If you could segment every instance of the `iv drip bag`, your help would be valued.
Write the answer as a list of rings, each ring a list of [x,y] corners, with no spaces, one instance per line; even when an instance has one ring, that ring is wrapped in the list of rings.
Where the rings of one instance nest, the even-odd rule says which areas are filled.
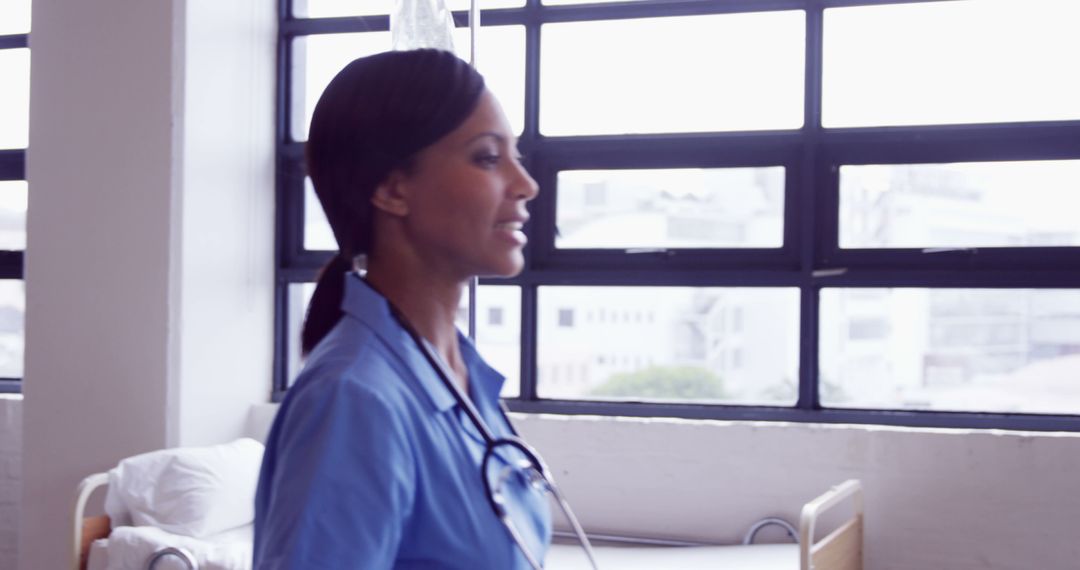
[[[446,7],[444,0],[396,0],[394,10],[390,18],[393,50],[406,50],[424,48],[434,48],[454,52],[452,33],[454,25],[451,13]]]

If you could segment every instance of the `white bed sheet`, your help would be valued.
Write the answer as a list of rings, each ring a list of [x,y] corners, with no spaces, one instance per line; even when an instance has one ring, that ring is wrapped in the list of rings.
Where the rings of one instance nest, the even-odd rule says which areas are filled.
[[[109,539],[98,539],[91,544],[86,570],[144,570],[146,561],[152,553],[162,547],[173,546],[185,548],[196,558],[201,570],[250,570],[252,565],[252,551],[253,529],[251,524],[202,539],[173,535],[154,527],[119,527],[113,530]],[[170,557],[161,560],[154,570],[166,570],[181,569],[185,566],[177,559]]]
[[[745,570],[799,570],[798,546],[793,544],[703,547],[594,546],[600,568],[622,570],[699,570],[730,569]],[[545,563],[545,570],[590,570],[581,547],[576,545],[556,544],[549,550]],[[100,539],[91,544],[87,570],[108,570],[108,539]],[[224,534],[226,539],[250,537],[250,528],[241,529],[238,536],[234,530]],[[250,568],[251,555],[247,555],[245,568]],[[160,567],[165,568],[164,562]]]
[[[92,542],[89,551],[87,565],[87,570],[106,570],[108,562],[108,539],[99,539]]]
[[[763,544],[743,546],[671,547],[615,546],[594,547],[599,567],[605,569],[628,570],[715,570],[726,569],[749,570],[799,570],[799,550],[796,544]],[[587,570],[591,568],[581,547],[575,544],[556,544],[551,547],[545,561],[545,570]]]

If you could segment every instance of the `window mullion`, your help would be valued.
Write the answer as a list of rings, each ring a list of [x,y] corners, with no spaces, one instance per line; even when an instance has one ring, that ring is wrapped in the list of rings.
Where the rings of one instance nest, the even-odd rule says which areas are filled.
[[[16,149],[14,150],[0,150],[0,180],[25,180],[26,176],[25,171],[25,149]]]
[[[537,345],[538,329],[537,288],[534,284],[521,287],[521,344],[520,357],[521,363],[520,376],[520,400],[532,402],[537,400]]]
[[[795,406],[803,411],[820,409],[819,374],[819,327],[818,290],[814,282],[814,271],[821,254],[819,248],[825,245],[819,236],[820,232],[835,235],[835,218],[829,215],[834,204],[826,198],[832,193],[827,188],[829,177],[818,157],[820,152],[823,50],[823,9],[819,6],[808,6],[806,17],[806,49],[802,170],[799,184],[788,203],[790,213],[786,217],[787,223],[798,223],[797,231],[790,231],[788,235],[798,235],[800,239],[800,324],[798,401]]]

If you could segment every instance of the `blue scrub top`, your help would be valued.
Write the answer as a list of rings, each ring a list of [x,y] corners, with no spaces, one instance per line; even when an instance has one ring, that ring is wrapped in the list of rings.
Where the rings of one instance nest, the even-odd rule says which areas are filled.
[[[416,344],[390,313],[389,304],[354,273],[346,276],[342,320],[315,348],[281,405],[268,438],[256,496],[255,514],[254,565],[255,570],[288,569],[529,569],[529,565],[489,505],[480,471],[484,446],[481,438]],[[496,437],[512,434],[497,401],[504,378],[484,362],[467,338],[460,335],[462,356],[468,368],[471,399]],[[520,512],[518,528],[534,555],[542,558],[550,542],[551,522],[546,496],[511,478],[506,495],[512,511]],[[498,452],[506,462],[516,460],[511,451]]]

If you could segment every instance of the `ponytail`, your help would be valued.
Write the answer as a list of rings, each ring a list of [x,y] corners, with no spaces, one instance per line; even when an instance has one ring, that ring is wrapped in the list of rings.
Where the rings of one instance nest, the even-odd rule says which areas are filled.
[[[315,289],[310,301],[301,336],[302,355],[306,357],[319,341],[326,336],[342,317],[341,305],[344,293],[344,282],[346,274],[352,270],[352,262],[350,257],[340,253],[332,258],[328,264],[324,266],[320,272]]]

